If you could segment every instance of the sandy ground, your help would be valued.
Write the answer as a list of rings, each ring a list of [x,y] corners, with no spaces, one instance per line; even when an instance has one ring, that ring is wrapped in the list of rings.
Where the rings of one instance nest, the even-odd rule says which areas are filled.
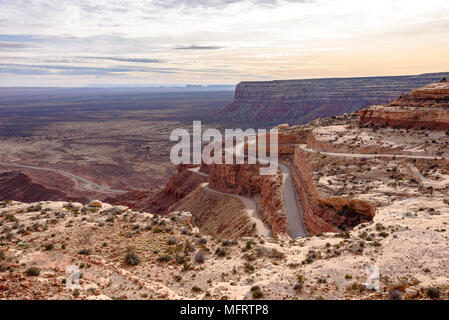
[[[41,207],[36,209],[37,204],[8,203],[0,211],[2,230],[9,228],[14,241],[1,240],[0,250],[5,254],[0,262],[4,267],[0,273],[0,299],[248,299],[254,299],[252,288],[257,286],[265,299],[388,299],[391,291],[397,288],[405,299],[428,299],[427,290],[431,287],[439,288],[440,298],[448,298],[449,272],[447,249],[449,244],[447,228],[449,212],[442,210],[440,215],[421,214],[415,217],[403,217],[404,208],[422,204],[423,198],[396,202],[380,210],[372,223],[362,225],[346,235],[327,234],[291,241],[260,237],[224,241],[201,235],[187,223],[131,210],[114,214],[114,207],[105,204],[97,211],[77,212],[67,208],[68,203],[60,202],[41,203]],[[68,289],[65,283],[70,275],[66,270],[71,266],[82,271],[79,290]],[[135,266],[126,263],[127,252],[134,252],[141,262]],[[21,234],[21,227],[13,228],[15,223],[9,218],[11,214],[17,219],[17,223],[26,229],[37,223],[41,226]],[[26,271],[31,267],[38,267],[40,272],[39,276],[29,276]],[[195,259],[198,251],[204,252],[204,263]],[[89,250],[90,254],[83,254],[82,250]]]

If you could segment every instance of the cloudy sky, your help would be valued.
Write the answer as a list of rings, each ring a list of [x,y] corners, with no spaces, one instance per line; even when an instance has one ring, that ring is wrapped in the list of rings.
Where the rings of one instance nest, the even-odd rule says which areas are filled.
[[[449,0],[381,0],[371,1],[349,0],[91,0],[61,0],[52,2],[45,0],[0,0],[0,86],[82,86],[90,84],[233,84],[246,80],[261,80],[329,77],[412,74],[431,72],[449,71]]]

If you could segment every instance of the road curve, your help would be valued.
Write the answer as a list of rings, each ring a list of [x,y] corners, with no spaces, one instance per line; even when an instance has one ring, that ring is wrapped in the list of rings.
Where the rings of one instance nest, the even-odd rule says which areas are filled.
[[[303,221],[303,210],[301,205],[299,201],[294,187],[290,169],[285,165],[279,163],[279,167],[283,175],[283,189],[282,189],[284,205],[287,214],[289,233],[293,239],[303,237],[307,237],[307,231]]]
[[[48,171],[60,174],[81,182],[85,183],[91,190],[99,192],[109,193],[113,193],[122,194],[128,192],[124,190],[118,190],[112,189],[106,186],[103,186],[84,178],[71,173],[61,169],[56,169],[36,166],[28,165],[16,164],[1,162],[0,160],[0,166],[6,166],[20,168]]]
[[[251,220],[255,225],[256,234],[260,236],[271,237],[272,235],[271,229],[265,225],[258,213],[257,206],[256,202],[253,199],[235,194],[231,194],[220,192],[209,187],[209,183],[204,183],[200,186],[204,189],[208,191],[222,195],[229,196],[236,198],[242,201],[246,209],[247,214]],[[188,169],[190,171],[200,175],[204,177],[208,177],[208,174],[199,171],[201,167],[192,168]]]

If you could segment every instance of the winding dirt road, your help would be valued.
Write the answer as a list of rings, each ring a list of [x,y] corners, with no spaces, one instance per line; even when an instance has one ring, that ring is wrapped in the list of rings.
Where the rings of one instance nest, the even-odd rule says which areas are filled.
[[[209,183],[204,183],[200,186],[204,189],[208,191],[222,195],[229,196],[236,198],[242,201],[246,209],[247,214],[256,227],[255,228],[257,235],[267,237],[272,237],[271,229],[265,225],[258,213],[257,204],[255,200],[250,198],[234,194],[231,194],[220,192],[209,187]],[[208,177],[208,175],[204,173],[199,171],[201,167],[199,167],[189,169],[189,170],[204,177]]]
[[[77,182],[79,181],[85,184],[87,189],[93,191],[105,193],[109,193],[122,194],[128,192],[123,190],[118,190],[112,189],[106,186],[103,186],[84,178],[71,173],[61,169],[56,169],[36,166],[28,165],[16,164],[1,162],[0,160],[0,165],[3,166],[21,168],[47,171],[57,173],[63,175],[72,179]]]

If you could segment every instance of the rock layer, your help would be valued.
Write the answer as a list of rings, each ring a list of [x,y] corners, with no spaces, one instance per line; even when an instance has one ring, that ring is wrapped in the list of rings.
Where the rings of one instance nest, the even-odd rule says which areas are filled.
[[[403,128],[413,128],[441,130],[445,130],[449,129],[449,81],[443,81],[441,82],[432,84],[416,90],[410,94],[403,96],[396,100],[386,105],[374,105],[365,109],[360,112],[360,120],[362,125],[370,124]]]
[[[314,184],[312,171],[308,165],[308,153],[298,148],[296,148],[292,166],[292,175],[297,192],[300,197],[303,213],[304,222],[311,233],[316,234],[327,232],[339,232],[351,229],[361,223],[371,221],[375,214],[375,207],[368,203],[360,200],[341,197],[327,197],[319,193]]]
[[[221,121],[233,125],[270,128],[281,123],[298,124],[306,123],[314,119],[334,116],[353,112],[374,104],[386,103],[414,89],[439,80],[444,76],[448,76],[447,72],[414,76],[386,77],[351,78],[325,79],[293,80],[262,82],[242,82],[237,86],[233,103],[221,111],[218,115]]]

